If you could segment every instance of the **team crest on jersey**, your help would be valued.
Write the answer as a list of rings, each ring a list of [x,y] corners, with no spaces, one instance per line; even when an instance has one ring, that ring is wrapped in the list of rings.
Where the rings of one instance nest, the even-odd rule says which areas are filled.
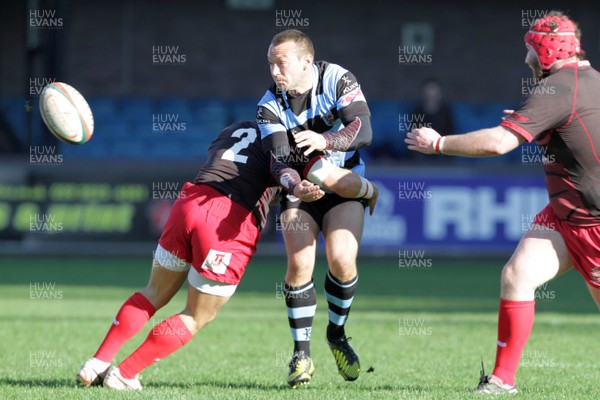
[[[360,88],[361,87],[359,87],[354,90],[344,95],[340,100],[341,106],[344,107],[356,100],[357,101],[363,100],[364,102],[364,97]]]
[[[214,274],[224,274],[229,265],[231,261],[232,253],[227,252],[217,251],[211,248],[208,254],[202,265],[203,269],[211,270]]]

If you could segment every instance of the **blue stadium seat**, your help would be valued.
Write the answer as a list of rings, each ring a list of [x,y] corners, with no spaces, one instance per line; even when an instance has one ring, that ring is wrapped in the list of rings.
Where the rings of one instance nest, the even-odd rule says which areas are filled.
[[[115,122],[119,120],[120,116],[117,106],[116,102],[113,98],[105,97],[93,97],[87,99],[93,114],[95,123],[111,122]]]
[[[151,124],[154,115],[158,112],[155,106],[154,101],[146,98],[124,98],[119,101],[119,107],[122,120],[128,122],[134,122],[134,123],[146,121]]]
[[[149,152],[148,157],[153,159],[158,158],[174,159],[181,160],[190,156],[189,152],[186,145],[182,141],[178,140],[159,140],[151,143]]]
[[[191,123],[195,118],[192,112],[192,108],[191,101],[187,99],[183,98],[164,98],[158,100],[157,113],[173,115],[177,117],[177,122],[182,122]]]
[[[129,138],[113,143],[111,155],[117,158],[122,158],[129,159],[133,158],[138,159],[146,158],[150,156],[149,147],[146,142],[136,139]]]
[[[130,134],[131,130],[130,125],[122,121],[116,120],[115,121],[105,122],[99,121],[95,124],[93,138],[94,140],[103,141],[111,141],[125,139],[132,135]]]
[[[192,102],[192,111],[195,117],[195,120],[200,123],[211,122],[219,124],[223,127],[227,126],[231,121],[228,115],[228,108],[224,101],[217,99],[197,99]]]
[[[371,153],[374,158],[385,148],[387,153],[399,158],[404,158],[408,153],[404,141],[405,132],[400,130],[400,116],[409,114],[411,109],[408,104],[392,100],[380,101],[369,101],[369,106],[371,113],[371,121],[373,132],[373,139],[372,148],[367,147],[366,151]]]
[[[113,156],[112,148],[114,144],[107,141],[96,140],[98,139],[93,137],[89,142],[78,146],[61,143],[60,146],[60,153],[63,154],[67,162],[72,159],[107,158]]]
[[[257,99],[246,99],[244,100],[238,100],[232,101],[230,106],[231,114],[231,122],[235,121],[244,120],[254,120],[256,115]]]
[[[24,137],[26,128],[26,118],[27,114],[26,106],[31,107],[30,112],[35,112],[39,116],[38,105],[38,99],[34,99],[26,103],[25,98],[17,96],[3,96],[0,100],[0,108],[4,117],[18,138],[24,141]]]

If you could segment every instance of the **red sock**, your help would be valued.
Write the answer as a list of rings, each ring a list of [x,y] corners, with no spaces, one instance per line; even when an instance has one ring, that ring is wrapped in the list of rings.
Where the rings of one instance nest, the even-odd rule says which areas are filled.
[[[524,348],[531,332],[533,326],[535,310],[535,301],[513,301],[507,300],[500,298],[498,325],[498,337],[496,359],[493,375],[501,379],[506,384],[513,386],[519,362]]]
[[[146,297],[139,292],[137,292],[127,299],[118,312],[104,340],[93,357],[106,362],[112,362],[117,352],[125,343],[142,329],[156,311],[154,307]]]
[[[131,379],[145,368],[157,361],[164,358],[182,347],[194,337],[177,314],[170,317],[153,328],[142,345],[137,349],[119,365],[119,369],[122,376],[127,379]]]

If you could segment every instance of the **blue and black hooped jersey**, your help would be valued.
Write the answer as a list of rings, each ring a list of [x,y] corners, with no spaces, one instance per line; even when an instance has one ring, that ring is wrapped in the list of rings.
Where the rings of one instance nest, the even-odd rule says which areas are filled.
[[[352,73],[338,65],[319,60],[313,66],[314,80],[315,84],[309,92],[292,98],[274,84],[269,89],[258,104],[256,119],[263,139],[267,138],[272,135],[287,134],[287,144],[291,149],[295,148],[292,134],[305,130],[310,130],[321,133],[338,131],[357,117],[370,118],[370,112],[359,83]],[[328,158],[334,164],[340,167],[351,169],[362,175],[364,167],[357,149],[344,152],[338,151],[329,151]],[[263,144],[268,146],[272,142],[268,140],[263,140]],[[357,140],[357,148],[362,146]]]

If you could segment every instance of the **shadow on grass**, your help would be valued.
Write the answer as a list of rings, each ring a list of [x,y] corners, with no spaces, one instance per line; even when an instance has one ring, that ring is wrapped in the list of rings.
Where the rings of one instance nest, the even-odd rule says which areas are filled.
[[[211,381],[201,381],[193,383],[179,383],[154,381],[152,382],[144,382],[144,387],[149,389],[172,388],[188,389],[193,388],[199,389],[203,387],[207,388],[224,389],[238,389],[272,391],[272,390],[283,391],[288,391],[292,390],[286,383],[276,384],[267,384],[250,381],[245,382],[235,381],[237,382],[213,380]],[[355,391],[373,392],[373,390],[382,391],[396,392],[405,388],[401,387],[396,387],[389,385],[374,386],[356,385],[349,383],[344,389]],[[304,385],[300,390],[332,390],[331,386],[327,385]],[[420,387],[407,387],[407,389],[415,392],[425,390]]]
[[[155,381],[144,381],[143,385],[145,389],[163,389],[167,388],[180,389],[200,389],[204,388],[246,390],[273,391],[292,391],[287,384],[267,384],[249,381],[245,382],[235,382],[220,380],[214,380],[212,381],[202,381],[191,383],[179,383]],[[27,388],[37,389],[40,388],[69,388],[86,390],[77,386],[74,380],[70,379],[20,379],[0,378],[0,387]],[[355,385],[349,384],[342,389],[357,392],[395,392],[426,393],[425,388],[419,386],[403,385],[399,386],[383,385],[375,386]],[[331,386],[327,385],[306,385],[301,390],[315,391],[332,390]]]
[[[42,387],[51,388],[76,388],[77,386],[74,379],[18,379],[0,378],[0,387],[4,386],[21,387],[38,388]]]

